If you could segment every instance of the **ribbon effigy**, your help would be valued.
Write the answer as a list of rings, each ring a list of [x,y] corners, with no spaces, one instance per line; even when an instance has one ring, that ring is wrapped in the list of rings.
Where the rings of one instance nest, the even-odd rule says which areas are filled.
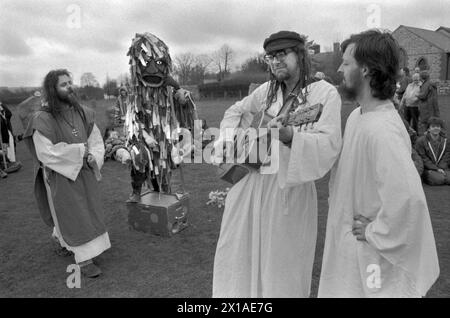
[[[172,62],[167,45],[157,37],[149,33],[136,34],[128,51],[131,77],[131,93],[124,125],[124,130],[127,141],[127,146],[130,150],[134,169],[140,173],[148,173],[148,178],[156,180],[161,191],[171,193],[171,171],[177,167],[171,157],[172,148],[179,140],[179,128],[193,129],[194,121],[197,117],[196,109],[191,98],[185,98],[182,102],[175,92],[180,88],[178,84],[170,75],[172,68]]]

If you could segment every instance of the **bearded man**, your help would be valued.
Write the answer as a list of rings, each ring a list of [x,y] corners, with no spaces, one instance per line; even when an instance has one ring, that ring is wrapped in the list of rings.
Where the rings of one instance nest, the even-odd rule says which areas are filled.
[[[248,128],[257,115],[273,117],[268,126],[278,132],[278,139],[272,140],[270,161],[272,165],[263,167],[246,175],[230,189],[226,198],[219,239],[214,260],[213,297],[309,297],[317,231],[317,197],[314,181],[323,177],[331,168],[339,153],[341,144],[341,125],[340,121],[341,99],[335,87],[323,80],[312,82],[308,52],[304,37],[293,31],[280,31],[269,36],[264,42],[265,58],[270,68],[271,80],[261,85],[248,96],[227,109],[220,125],[220,135],[214,146],[220,148],[220,144],[232,142],[230,131]],[[300,110],[319,104],[323,105],[322,115],[314,125],[298,127],[280,125],[280,121],[291,109]]]
[[[171,156],[172,149],[179,139],[178,128],[192,129],[197,115],[195,107],[190,98],[188,98],[189,92],[181,88],[178,84],[170,75],[172,67],[172,62],[167,45],[152,33],[145,33],[135,35],[128,53],[130,57],[131,87],[130,101],[127,105],[127,111],[125,119],[125,132],[132,159],[131,175],[133,192],[127,202],[139,202],[143,183],[150,180],[155,191],[171,193],[171,175],[176,166]]]
[[[81,273],[88,277],[98,277],[101,273],[100,269],[92,259],[111,247],[109,237],[106,230],[104,214],[99,199],[99,188],[98,184],[99,170],[103,164],[104,152],[103,141],[99,130],[94,120],[94,111],[79,104],[78,100],[73,91],[73,85],[70,73],[64,69],[50,71],[46,76],[43,83],[44,99],[43,107],[32,116],[23,136],[36,162],[35,194],[41,216],[46,224],[53,228],[53,237],[61,247],[58,252],[65,255],[73,254],[76,262],[81,268]]]
[[[342,91],[347,98],[355,100],[359,105],[349,116],[346,125],[341,154],[337,164],[331,173],[329,207],[324,253],[318,295],[320,297],[423,297],[440,274],[434,237],[426,200],[419,175],[411,158],[411,141],[403,122],[392,101],[395,91],[399,57],[399,45],[389,33],[372,30],[352,36],[342,43],[343,61],[338,71],[343,73]]]

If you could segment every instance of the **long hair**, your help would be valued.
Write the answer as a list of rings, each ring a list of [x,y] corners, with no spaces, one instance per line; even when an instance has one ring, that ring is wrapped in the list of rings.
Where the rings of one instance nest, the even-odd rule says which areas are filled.
[[[59,76],[65,75],[71,78],[71,75],[69,71],[65,69],[57,69],[49,72],[45,77],[43,83],[44,100],[46,105],[43,109],[50,112],[54,117],[60,113],[62,105],[61,101],[58,97],[57,88],[58,80]],[[76,99],[70,98],[68,102],[78,111],[82,111],[81,106]]]
[[[351,35],[351,37],[343,42],[341,46],[343,53],[351,43],[355,43],[354,57],[359,66],[367,66],[369,70],[370,82],[370,86],[373,97],[383,100],[389,99],[393,97],[396,90],[396,83],[398,75],[399,63],[399,46],[397,42],[391,34],[377,30],[370,30],[357,34]]]
[[[304,43],[303,45],[302,43],[292,48],[297,55],[298,60],[298,64],[300,68],[300,81],[299,85],[301,89],[304,88],[313,81],[311,74],[311,64],[307,48]],[[282,81],[278,81],[275,76],[271,70],[269,65],[268,70],[270,74],[270,81],[268,93],[266,101],[266,110],[276,101],[277,97],[277,92],[280,86],[283,84]],[[306,88],[303,102],[306,102],[306,98],[308,93]]]

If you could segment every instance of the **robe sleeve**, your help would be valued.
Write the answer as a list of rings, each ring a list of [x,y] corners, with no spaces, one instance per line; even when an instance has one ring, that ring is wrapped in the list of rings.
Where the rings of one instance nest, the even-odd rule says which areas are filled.
[[[83,157],[85,148],[83,143],[72,144],[68,144],[64,142],[53,144],[49,139],[45,137],[36,129],[33,134],[33,140],[35,147],[37,157],[39,161],[52,170],[74,181],[75,181],[83,165]]]
[[[240,127],[244,129],[248,128],[251,125],[254,115],[260,111],[264,105],[265,98],[267,93],[268,83],[265,83],[257,88],[252,94],[237,102],[225,111],[225,113],[220,125],[220,139],[228,141],[232,140],[232,137],[226,134],[225,132],[227,128],[235,128]]]
[[[329,87],[321,101],[324,107],[323,112],[318,122],[314,124],[313,128],[306,131],[294,126],[294,133],[290,150],[282,144],[282,157],[288,157],[286,181],[285,186],[293,186],[312,181],[322,178],[331,168],[338,157],[340,152],[342,143],[341,130],[341,98],[337,91],[334,87]]]
[[[366,227],[365,234],[367,242],[386,259],[392,264],[405,270],[414,281],[419,290],[426,290],[425,285],[430,285],[439,271],[435,244],[430,217],[425,196],[420,179],[410,158],[410,152],[407,137],[401,136],[399,132],[393,131],[380,130],[373,133],[373,137],[368,146],[368,154],[371,159],[367,168],[372,170],[376,183],[377,192],[380,202],[380,208],[376,211],[374,219]]]
[[[94,157],[97,163],[98,168],[101,169],[102,166],[104,162],[105,149],[103,140],[101,136],[101,134],[96,124],[94,124],[90,135],[88,138],[88,152],[92,154]]]

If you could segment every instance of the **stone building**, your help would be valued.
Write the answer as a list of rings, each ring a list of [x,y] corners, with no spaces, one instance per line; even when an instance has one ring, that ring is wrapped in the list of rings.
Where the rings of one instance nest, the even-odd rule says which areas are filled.
[[[450,95],[450,28],[441,26],[435,31],[400,25],[392,34],[396,39],[401,47],[401,67],[407,66],[412,72],[417,66],[422,70],[429,70],[431,80],[438,83],[438,94]]]

